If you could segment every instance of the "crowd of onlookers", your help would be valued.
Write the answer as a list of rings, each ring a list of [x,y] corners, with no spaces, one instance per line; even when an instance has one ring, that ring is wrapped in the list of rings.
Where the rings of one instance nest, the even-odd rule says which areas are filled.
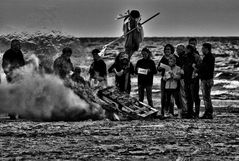
[[[146,47],[141,50],[142,57],[134,66],[130,61],[130,55],[125,52],[121,52],[117,55],[113,64],[108,69],[103,59],[99,54],[101,50],[95,49],[92,51],[93,61],[89,69],[89,85],[105,87],[107,86],[107,73],[115,73],[115,86],[122,92],[130,93],[131,89],[131,74],[137,74],[138,78],[138,93],[139,101],[143,102],[145,93],[146,92],[147,99],[150,106],[154,107],[152,96],[152,92],[153,78],[156,73],[160,73],[161,77],[161,110],[160,115],[162,118],[175,116],[174,109],[174,101],[178,109],[178,118],[199,118],[200,108],[200,103],[199,90],[201,86],[205,109],[204,115],[200,118],[207,119],[213,119],[213,108],[210,95],[211,89],[213,85],[213,79],[215,58],[211,51],[212,47],[210,43],[203,43],[201,50],[203,57],[202,59],[196,47],[198,41],[194,38],[190,38],[187,46],[180,44],[175,47],[171,44],[165,44],[163,52],[164,54],[157,65],[155,63],[152,59],[152,52]],[[72,49],[67,47],[62,50],[62,55],[55,60],[53,66],[53,72],[62,79],[70,77],[73,80],[80,83],[85,83],[86,81],[81,75],[81,69],[78,67],[74,67],[71,61]],[[25,65],[25,61],[21,50],[21,46],[19,40],[13,40],[11,43],[11,48],[4,53],[2,61],[2,66],[8,82],[10,83],[13,81],[11,76],[13,71],[18,68]],[[10,114],[10,118],[15,118],[15,114]]]

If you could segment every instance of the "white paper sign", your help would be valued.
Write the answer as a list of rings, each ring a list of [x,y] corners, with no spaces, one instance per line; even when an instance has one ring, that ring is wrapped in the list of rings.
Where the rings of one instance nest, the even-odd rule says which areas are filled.
[[[139,68],[138,69],[138,74],[140,74],[147,75],[148,71],[147,69]]]

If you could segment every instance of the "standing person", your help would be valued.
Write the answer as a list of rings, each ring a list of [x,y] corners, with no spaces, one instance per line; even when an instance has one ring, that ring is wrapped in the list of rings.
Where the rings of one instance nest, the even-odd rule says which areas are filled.
[[[194,47],[190,45],[187,45],[186,48],[186,54],[184,66],[184,75],[185,89],[187,101],[187,118],[194,118],[195,114],[194,109],[193,111],[194,96],[195,92],[194,89],[195,81],[193,77],[194,67],[193,67],[196,63],[196,61],[194,55]]]
[[[141,17],[140,12],[137,10],[132,10],[126,17],[124,21],[123,29],[124,33],[125,34],[130,31],[130,30],[135,29],[134,31],[131,32],[125,36],[125,49],[127,55],[128,53],[130,59],[134,52],[137,51],[138,51],[140,43],[143,41],[143,37],[144,37],[143,33],[143,29],[140,23]],[[138,28],[136,29],[134,28]]]
[[[99,56],[100,50],[96,49],[94,49],[93,51],[92,49],[93,62],[90,67],[89,71],[90,77],[89,82],[95,86],[103,87],[103,88],[107,86],[107,68],[105,63],[103,59]]]
[[[174,109],[170,107],[171,99],[172,95],[174,97],[176,104],[178,108],[179,114],[180,119],[181,117],[181,108],[179,96],[178,83],[181,77],[181,69],[180,67],[176,65],[176,58],[173,54],[171,55],[170,55],[168,59],[169,65],[170,68],[165,71],[165,76],[164,74],[163,78],[165,81],[165,98],[166,98],[165,102],[165,106],[169,108],[170,109],[170,113],[173,117],[174,115]]]
[[[74,68],[73,69],[73,65],[70,58],[72,54],[72,49],[68,47],[64,47],[62,51],[62,55],[55,60],[53,66],[55,74],[59,76],[61,79],[65,79],[66,77],[70,76],[71,72],[73,72]]]
[[[182,70],[181,74],[181,78],[179,82],[179,97],[181,104],[182,113],[181,114],[181,118],[185,118],[187,114],[187,100],[185,90],[185,86],[184,73],[184,69],[187,64],[186,64],[187,62],[186,61],[187,57],[185,51],[186,50],[184,45],[180,44],[178,46],[177,44],[176,52],[178,56],[178,64],[177,64],[181,69]]]
[[[200,118],[205,119],[213,119],[213,108],[211,100],[211,91],[213,84],[214,71],[215,63],[215,58],[213,54],[211,53],[211,49],[212,47],[210,43],[204,43],[202,46],[202,52],[204,56],[202,62],[202,63],[199,68],[199,74],[201,81],[202,93],[205,107],[205,111],[203,116]]]
[[[11,48],[6,51],[3,56],[2,61],[2,66],[3,70],[6,75],[6,78],[9,83],[12,83],[14,81],[13,78],[13,71],[25,65],[25,61],[23,55],[21,51],[21,45],[19,40],[15,39],[11,41]],[[9,114],[10,119],[16,119],[16,114],[12,113]]]
[[[161,71],[161,115],[164,116],[164,110],[168,111],[170,109],[166,109],[166,107],[164,106],[166,106],[165,102],[166,98],[165,91],[165,85],[166,81],[163,78],[165,74],[165,70],[169,70],[170,69],[168,60],[170,55],[172,55],[173,54],[175,50],[173,46],[170,44],[166,44],[164,47],[164,54],[160,61],[159,62],[158,67],[157,65],[157,69],[160,73]],[[173,103],[171,103],[170,107],[173,108]]]
[[[148,48],[143,48],[141,52],[143,58],[137,61],[135,69],[136,73],[137,75],[138,73],[138,87],[139,101],[143,102],[144,98],[144,92],[146,89],[146,92],[148,103],[151,107],[153,107],[152,94],[153,77],[157,72],[157,70],[154,61],[151,59],[152,55],[152,54]]]
[[[131,86],[130,75],[133,74],[134,74],[134,67],[132,63],[130,62],[129,62],[129,58],[127,54],[124,52],[120,52],[115,59],[115,61],[110,67],[108,70],[109,73],[115,73],[115,83],[117,88],[122,92],[127,92],[129,94],[131,90]],[[127,83],[127,87],[125,90],[125,83]],[[126,77],[126,74],[129,73],[129,77]],[[131,65],[129,67],[128,63],[129,64]]]
[[[15,39],[11,41],[11,48],[6,51],[3,56],[2,61],[2,66],[3,70],[6,75],[6,78],[9,83],[13,81],[12,74],[14,70],[25,65],[25,61],[23,55],[21,51],[21,45],[19,40]]]
[[[193,83],[191,85],[192,90],[191,90],[192,92],[193,102],[195,105],[195,110],[194,114],[193,114],[195,118],[199,118],[200,109],[200,105],[199,88],[200,88],[199,84],[198,69],[201,63],[201,59],[198,51],[197,50],[196,45],[197,47],[197,42],[196,38],[190,38],[188,44],[192,46],[193,48],[193,54],[195,61],[195,62],[193,66],[194,70],[193,71],[192,77],[193,77],[192,79]]]

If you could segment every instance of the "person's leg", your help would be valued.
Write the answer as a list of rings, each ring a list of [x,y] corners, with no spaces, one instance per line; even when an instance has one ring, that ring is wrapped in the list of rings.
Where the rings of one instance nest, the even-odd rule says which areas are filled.
[[[211,100],[211,89],[213,85],[213,81],[212,79],[210,80],[202,80],[202,93],[205,106],[205,112],[203,117],[212,118],[213,112],[213,108]]]
[[[195,116],[198,117],[199,117],[200,109],[200,103],[199,88],[200,88],[199,83],[199,78],[195,78],[193,81],[193,91],[192,89],[193,95],[193,100],[195,104]]]
[[[146,86],[146,91],[148,103],[151,107],[153,107],[152,94],[152,86]]]
[[[165,89],[165,110],[166,114],[170,114],[172,112],[170,106],[171,101],[172,93],[170,89]]]
[[[191,85],[188,81],[188,83],[185,83],[185,89],[187,101],[187,116],[188,118],[192,118],[193,116],[193,105],[192,94],[191,89]]]
[[[138,89],[139,101],[142,102],[144,101],[144,86],[140,85],[138,85]]]
[[[166,83],[162,78],[161,80],[161,115],[164,116],[165,106],[165,100],[166,102],[165,97],[165,83]]]
[[[181,103],[182,115],[185,115],[187,112],[187,102],[185,90],[185,84],[183,79],[181,80],[180,81],[180,85],[179,98]]]

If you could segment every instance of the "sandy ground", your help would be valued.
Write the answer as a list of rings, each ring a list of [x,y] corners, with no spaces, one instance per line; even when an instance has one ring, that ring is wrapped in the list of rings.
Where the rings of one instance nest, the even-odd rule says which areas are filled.
[[[175,118],[171,119],[161,120],[156,119],[150,120],[141,120],[114,122],[108,120],[98,121],[70,122],[34,122],[22,120],[11,121],[2,115],[0,122],[0,145],[1,147],[0,160],[54,160],[58,159],[63,160],[175,160],[179,161],[188,160],[239,160],[239,112],[238,108],[226,107],[228,108],[217,108],[213,120],[188,120],[184,119],[180,120]]]

